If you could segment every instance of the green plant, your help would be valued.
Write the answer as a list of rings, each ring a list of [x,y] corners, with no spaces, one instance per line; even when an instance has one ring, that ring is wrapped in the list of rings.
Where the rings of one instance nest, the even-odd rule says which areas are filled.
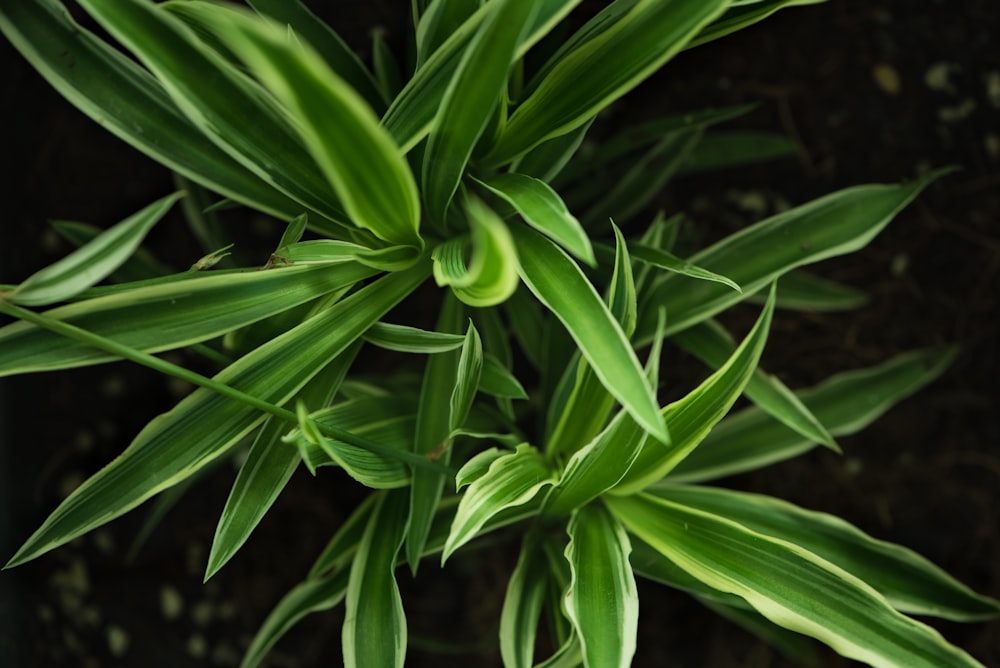
[[[282,28],[229,5],[192,1],[80,0],[79,4],[140,61],[144,69],[76,24],[56,1],[8,0],[0,10],[0,25],[10,41],[74,104],[187,180],[188,199],[212,198],[212,207],[194,207],[192,224],[212,227],[211,209],[231,202],[263,211],[288,225],[264,267],[211,269],[225,254],[211,247],[192,271],[158,276],[136,250],[146,232],[181,196],[170,195],[102,234],[76,226],[81,250],[2,293],[0,310],[23,321],[0,328],[0,374],[26,373],[126,358],[188,380],[201,387],[144,429],[126,451],[67,498],[7,564],[20,564],[112,519],[250,444],[221,519],[205,577],[210,577],[238,550],[301,461],[311,469],[337,465],[374,491],[330,541],[306,580],[278,605],[247,654],[251,665],[303,614],[345,602],[344,657],[348,666],[400,665],[406,652],[406,623],[393,572],[404,563],[415,573],[426,555],[457,556],[471,540],[502,527],[520,529],[523,542],[501,618],[500,647],[507,666],[532,665],[539,618],[547,610],[556,654],[547,665],[621,666],[631,659],[638,613],[634,573],[680,589],[788,648],[795,631],[818,638],[843,654],[877,665],[976,665],[973,659],[903,612],[972,621],[1000,610],[907,549],[878,542],[839,520],[771,499],[699,484],[784,459],[858,429],[942,371],[955,351],[918,351],[796,394],[757,368],[775,306],[812,309],[851,307],[859,294],[800,272],[799,267],[861,248],[938,174],[905,185],[850,188],[767,219],[698,252],[681,251],[680,217],[638,222],[655,192],[681,170],[766,157],[789,147],[773,138],[749,143],[711,129],[745,110],[731,109],[667,118],[593,144],[583,144],[596,114],[678,53],[754,22],[794,1],[648,0],[611,2],[575,31],[568,28],[576,2],[413,2],[414,47],[399,58],[376,40],[373,75],[329,29],[294,1],[254,0],[249,4]],[[657,398],[665,340],[701,358],[714,372],[683,397],[663,407]],[[426,298],[437,315],[433,329],[387,323],[394,307],[432,279],[441,290]],[[763,303],[761,316],[738,345],[713,317],[747,298]],[[365,375],[363,344],[414,354],[413,363],[384,378]],[[209,379],[151,355],[189,345],[205,353],[220,369]],[[741,394],[756,406],[726,417]],[[143,278],[95,288],[115,273]],[[40,313],[26,308],[70,302]]]

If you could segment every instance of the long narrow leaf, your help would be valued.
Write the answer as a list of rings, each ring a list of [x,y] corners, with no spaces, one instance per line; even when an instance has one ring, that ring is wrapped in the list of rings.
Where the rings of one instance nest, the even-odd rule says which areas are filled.
[[[775,376],[757,369],[744,389],[744,394],[763,410],[808,439],[820,443],[839,453],[839,448],[826,428],[798,398],[794,393]],[[709,320],[673,335],[672,340],[681,347],[716,369],[725,362],[735,349],[736,345],[726,331],[714,321]]]
[[[400,668],[404,665],[407,640],[406,619],[394,574],[397,554],[401,546],[406,529],[406,507],[408,496],[404,491],[389,493],[377,503],[360,543],[351,568],[346,595],[346,616],[342,631],[344,663],[345,668],[366,668],[377,666],[388,668]]]
[[[84,113],[120,138],[155,160],[214,191],[255,208],[288,219],[301,212],[302,206],[264,181],[206,138],[204,134],[180,112],[161,85],[144,69],[75,22],[62,4],[54,0],[6,0],[0,7],[0,30],[56,90]]]
[[[280,115],[261,90],[231,65],[205,46],[184,23],[160,6],[139,0],[81,0],[80,4],[111,34],[137,56],[155,76],[177,106],[210,140],[258,176],[295,199],[334,220],[343,220],[343,215],[333,191],[325,181],[291,127]],[[182,7],[199,8],[202,3],[182,3]],[[214,76],[206,77],[204,72],[212,72]]]
[[[484,4],[452,33],[449,37],[417,71],[393,102],[383,118],[383,124],[406,153],[428,133],[454,74],[458,67],[465,49],[492,7]],[[581,0],[539,0],[529,28],[524,34],[516,52],[516,58],[520,57],[578,4]]]
[[[159,200],[115,225],[69,255],[25,279],[15,290],[6,296],[0,293],[0,297],[22,305],[45,305],[71,298],[107,277],[132,255],[148,232],[184,193],[176,193]]]
[[[633,88],[672,57],[695,34],[725,8],[727,0],[640,0],[608,29],[583,44],[560,60],[532,94],[513,114],[499,142],[485,159],[494,164],[502,164],[549,138],[566,133],[581,125],[610,103]]]
[[[526,175],[515,173],[502,173],[478,182],[510,204],[530,226],[554,240],[579,259],[593,267],[596,263],[590,240],[579,221],[571,214],[557,193],[543,181]]]
[[[773,497],[703,486],[657,485],[649,492],[658,497],[733,520],[752,530],[799,546],[833,563],[856,576],[876,589],[898,610],[911,614],[930,615],[958,621],[974,621],[1000,616],[1000,602],[975,593],[924,558],[909,549],[872,538],[841,519],[825,513],[809,511]]]
[[[351,262],[328,262],[324,264],[282,267],[271,270],[221,274],[183,274],[170,282],[131,289],[120,288],[116,293],[46,311],[44,315],[71,324],[146,352],[159,352],[206,340],[271,316],[353,284],[376,273],[373,269]],[[19,322],[0,328],[0,376],[89,365],[114,360],[113,355],[27,323]]]
[[[184,11],[197,10],[198,17],[214,27],[218,34],[243,60],[268,90],[280,100],[296,121],[295,125],[310,153],[336,191],[351,221],[390,243],[422,247],[419,232],[420,204],[415,181],[401,152],[389,134],[379,124],[376,116],[361,96],[327,66],[319,55],[309,47],[290,42],[279,28],[250,18],[242,13],[198,2]]]
[[[292,28],[296,35],[306,40],[316,51],[333,71],[363,96],[367,103],[379,112],[384,111],[385,103],[371,74],[354,52],[332,28],[313,14],[300,0],[249,0],[248,4],[261,13]]]
[[[962,650],[948,644],[936,631],[897,612],[870,586],[829,562],[796,545],[761,534],[731,520],[656,497],[641,495],[608,498],[610,508],[631,530],[693,576],[715,588],[740,595],[766,617],[780,625],[821,640],[842,655],[877,666],[899,666],[935,668],[941,666],[975,666],[980,665]]]
[[[525,537],[519,554],[518,561],[507,585],[500,620],[500,649],[505,668],[531,668],[533,660],[538,625],[547,585],[548,571],[546,555],[540,547],[540,535],[532,530]]]
[[[262,662],[269,651],[287,631],[308,614],[332,608],[340,604],[344,600],[348,585],[349,570],[344,569],[317,579],[306,580],[289,591],[272,611],[256,634],[241,663],[241,668],[254,668]]]
[[[25,562],[123,514],[150,497],[189,476],[218,457],[260,424],[264,416],[254,407],[203,388],[192,393],[171,410],[149,423],[122,454],[75,490],[12,557],[7,567]],[[235,388],[258,399],[280,404],[288,400],[295,392],[419,284],[428,275],[425,264],[411,270],[387,276],[238,360],[215,377],[215,381]]]
[[[497,0],[489,5],[490,10],[466,49],[445,94],[431,129],[423,159],[423,188],[429,216],[432,221],[443,221],[449,205],[461,179],[473,150],[506,88],[506,80],[520,37],[537,4],[520,0]]]
[[[926,350],[903,354],[879,366],[839,374],[813,388],[797,393],[800,400],[834,436],[850,435],[864,428],[898,402],[941,375],[957,354],[957,348],[948,348],[941,350]],[[815,447],[816,443],[807,439],[757,408],[749,408],[724,420],[687,459],[680,463],[670,475],[671,480],[688,482],[709,480],[752,470],[799,455]]]
[[[552,484],[556,480],[537,451],[526,443],[518,446],[515,452],[493,459],[487,471],[471,483],[463,495],[442,553],[442,563],[456,550],[475,537],[491,518],[503,511],[529,502],[544,487]]]
[[[662,442],[669,442],[670,438],[659,410],[655,395],[646,378],[628,340],[593,287],[573,261],[550,240],[522,226],[512,228],[521,260],[521,278],[534,295],[563,323],[604,386],[642,426]]]
[[[451,394],[445,390],[454,386],[458,375],[460,352],[454,351],[434,356],[427,361],[422,382],[413,439],[413,451],[421,456],[436,452],[444,463],[449,463],[451,456]],[[406,556],[411,572],[415,573],[424,551],[435,514],[444,489],[445,477],[415,469],[411,486],[410,513],[406,543]],[[461,331],[465,310],[454,296],[446,294],[438,317],[437,328],[446,333],[456,333]]]
[[[664,408],[663,415],[676,440],[666,450],[655,443],[647,443],[637,457],[628,473],[613,491],[616,495],[636,492],[667,474],[696,449],[739,397],[757,365],[768,334],[774,307],[774,289],[772,285],[771,295],[756,324],[727,362],[689,394]]]
[[[635,651],[639,612],[638,594],[629,558],[631,544],[622,524],[601,505],[589,505],[577,509],[570,520],[567,530],[571,539],[564,552],[572,575],[565,602],[566,609],[582,645],[584,665],[590,668],[628,668]]]
[[[217,525],[206,568],[205,581],[221,569],[244,543],[282,490],[299,464],[299,457],[294,448],[280,441],[289,426],[272,415],[260,430],[238,474]],[[300,391],[299,398],[314,407],[328,404],[354,359],[355,345],[353,351],[346,351],[335,359]]]
[[[705,269],[725,276],[741,286],[743,293],[737,293],[719,284],[693,280],[676,274],[665,274],[648,296],[647,303],[656,308],[666,308],[670,316],[667,329],[668,335],[701,321],[755,293],[791,269],[861,249],[872,239],[924,188],[944,172],[932,173],[905,186],[879,185],[858,186],[831,194],[753,225],[690,257],[689,261]],[[638,341],[645,342],[652,333],[655,312],[650,307],[641,314],[636,336]]]

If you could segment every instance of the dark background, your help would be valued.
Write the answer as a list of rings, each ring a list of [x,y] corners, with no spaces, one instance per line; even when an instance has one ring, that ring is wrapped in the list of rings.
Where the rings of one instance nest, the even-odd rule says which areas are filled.
[[[665,192],[660,205],[694,213],[695,232],[711,239],[777,210],[856,183],[907,181],[928,168],[954,164],[964,168],[929,189],[863,252],[821,264],[819,272],[868,291],[872,301],[857,312],[824,315],[778,314],[764,364],[793,387],[806,387],[837,371],[875,364],[905,350],[958,342],[963,352],[945,375],[857,436],[842,438],[843,458],[821,450],[761,472],[725,482],[842,516],[877,537],[913,547],[980,592],[1000,597],[1000,470],[997,371],[1000,240],[1000,14],[991,0],[936,2],[836,0],[820,5],[788,10],[745,32],[685,53],[607,113],[608,127],[672,113],[758,100],[760,108],[731,126],[783,132],[802,146],[796,159],[678,181]],[[12,572],[1,573],[0,663],[16,647],[18,666],[133,666],[234,665],[248,640],[284,591],[298,581],[359,494],[355,486],[328,470],[314,480],[301,471],[241,553],[204,587],[200,580],[211,537],[236,470],[227,464],[190,490],[133,561],[124,556],[147,511],[142,509]],[[107,226],[173,189],[168,173],[92,123],[55,94],[6,43],[0,47],[4,109],[0,282],[16,282],[69,250],[47,230],[46,219],[73,219]],[[141,369],[119,364],[1,381],[6,420],[0,462],[9,526],[0,525],[0,555],[6,560],[70,489],[117,454],[146,421],[170,406],[186,389]],[[513,543],[502,543],[453,561],[443,573],[427,562],[415,583],[400,574],[411,628],[411,665],[499,665],[492,648]],[[675,592],[643,585],[638,666],[792,666],[757,640]],[[337,665],[341,610],[309,617],[272,653],[272,666]],[[395,41],[403,30],[390,2],[374,2],[362,12],[330,12],[330,21],[353,44],[365,49],[368,25],[380,21]],[[966,625],[933,622],[947,637],[987,665],[1000,665],[1000,622]],[[200,256],[178,215],[155,228],[149,243],[165,259],[182,268]],[[425,653],[419,647],[457,638],[470,652],[454,658]],[[179,617],[164,620],[162,598],[182,601]],[[112,638],[128,637],[124,655],[112,655]],[[824,650],[820,665],[850,664]],[[264,244],[281,233],[260,227]]]

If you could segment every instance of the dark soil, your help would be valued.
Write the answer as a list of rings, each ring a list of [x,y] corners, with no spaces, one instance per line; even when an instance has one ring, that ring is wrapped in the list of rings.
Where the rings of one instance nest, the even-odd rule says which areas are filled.
[[[778,314],[764,364],[793,387],[806,387],[839,370],[872,365],[909,349],[957,343],[963,351],[945,375],[856,436],[842,438],[843,457],[819,450],[767,470],[725,481],[736,488],[762,492],[841,516],[877,537],[914,548],[981,593],[1000,597],[1000,394],[997,390],[1000,264],[1000,19],[993,0],[912,3],[907,0],[832,0],[826,4],[784,11],[758,27],[682,55],[608,114],[607,124],[624,124],[665,114],[759,100],[760,108],[732,126],[783,132],[801,145],[796,159],[679,181],[664,193],[662,206],[694,211],[695,233],[711,239],[779,209],[852,184],[909,180],[929,168],[957,164],[964,168],[930,188],[863,252],[822,264],[819,273],[867,290],[871,303],[856,312],[815,315]],[[355,485],[335,472],[299,473],[240,554],[205,586],[201,582],[208,548],[236,468],[225,463],[191,488],[132,560],[125,555],[148,514],[149,505],[0,578],[0,629],[0,664],[20,666],[234,666],[252,635],[283,592],[301,580],[325,541],[361,496]],[[64,102],[5,43],[0,53],[5,111],[1,282],[15,282],[68,251],[45,226],[46,219],[74,219],[107,226],[173,189],[167,172],[109,135]],[[9,428],[0,447],[0,482],[9,501],[9,533],[0,523],[0,554],[5,560],[72,488],[118,453],[145,422],[169,407],[187,389],[141,369],[116,365],[2,381],[0,388]],[[400,574],[411,631],[410,665],[499,665],[495,642],[501,597],[512,563],[510,544],[499,543],[452,562],[444,572],[428,561],[415,582]],[[637,666],[793,666],[753,637],[675,592],[644,584]],[[271,667],[338,665],[341,609],[307,618],[272,652]],[[964,625],[931,621],[948,638],[987,665],[1000,665],[1000,622]],[[167,219],[149,240],[165,260],[184,267],[199,256],[180,218]],[[459,641],[465,654],[435,655],[429,647]],[[821,649],[821,666],[851,663]],[[373,3],[374,11],[390,22],[387,4]]]

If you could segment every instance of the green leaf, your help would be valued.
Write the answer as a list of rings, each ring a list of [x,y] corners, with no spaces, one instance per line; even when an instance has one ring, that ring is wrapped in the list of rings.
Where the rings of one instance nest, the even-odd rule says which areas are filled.
[[[427,59],[431,55],[474,14],[481,4],[480,0],[428,0],[426,9],[419,15],[419,19],[416,23],[416,33],[415,37],[417,54],[417,69],[421,67]]]
[[[744,389],[744,394],[766,412],[811,441],[820,443],[837,452],[841,451],[826,428],[784,383],[774,376],[757,368]],[[685,350],[693,354],[713,368],[718,369],[737,347],[728,333],[715,320],[708,320],[674,335],[671,340]]]
[[[260,664],[270,650],[281,637],[304,617],[311,613],[330,609],[340,604],[344,600],[348,584],[348,570],[339,570],[329,575],[304,581],[288,591],[272,611],[256,634],[241,663],[241,668],[252,668]]]
[[[580,223],[569,211],[557,193],[543,181],[526,175],[515,173],[501,173],[477,182],[509,203],[530,226],[549,237],[588,265],[595,266],[596,262],[589,238]]]
[[[284,105],[309,151],[336,192],[352,222],[393,244],[423,247],[419,234],[420,206],[416,184],[402,153],[366,102],[342,79],[334,73],[312,49],[288,40],[282,30],[272,25],[253,20],[243,13],[196,2],[199,17],[214,27],[226,44],[236,52],[269,91]]]
[[[626,168],[632,164],[641,150],[662,141],[664,137],[682,131],[689,131],[701,129],[742,116],[756,108],[756,104],[746,104],[732,107],[668,116],[628,127],[598,144],[585,143],[581,148],[579,159],[572,161],[560,175],[559,180],[563,182],[581,183],[584,187],[593,188],[596,181],[583,179],[589,173],[600,175],[622,167]],[[601,194],[600,190],[593,195]]]
[[[771,295],[756,324],[726,363],[685,397],[663,408],[663,416],[675,438],[667,449],[656,443],[646,443],[622,481],[613,490],[613,494],[629,494],[640,490],[666,475],[697,448],[713,428],[726,414],[741,394],[757,365],[767,337],[774,308],[774,286]]]
[[[586,213],[582,218],[584,226],[591,227],[610,218],[622,223],[627,223],[647,206],[664,188],[667,183],[688,159],[691,152],[701,139],[703,131],[703,125],[669,132],[642,155],[637,157],[628,164],[624,174],[616,177],[609,188],[595,188],[592,182],[580,187],[590,186],[590,195],[600,198],[586,206]]]
[[[342,261],[240,273],[185,273],[174,277],[168,282],[133,288],[122,286],[115,293],[45,311],[44,315],[76,326],[146,352],[157,352],[185,346],[212,338],[346,287],[374,274],[374,270],[355,263]],[[0,329],[0,376],[89,365],[117,359],[114,355],[25,322],[17,322]]]
[[[392,456],[393,452],[408,451],[415,420],[412,406],[398,396],[390,397],[371,397],[346,401],[318,411],[310,415],[300,410],[299,429],[289,434],[285,440],[297,443],[301,440],[308,442],[299,444],[300,448],[311,450],[310,444],[322,450],[332,463],[342,467],[352,478],[369,487],[377,489],[387,489],[405,486],[410,482],[410,470],[400,458]],[[378,452],[363,448],[323,434],[331,433],[333,429],[339,429],[381,445]],[[316,464],[315,454],[309,458]]]
[[[785,7],[801,5],[816,4],[826,0],[762,0],[755,2],[737,3],[733,2],[731,7],[720,17],[702,30],[689,44],[689,48],[701,45],[745,28],[766,18],[775,12]]]
[[[499,142],[484,159],[491,164],[503,164],[547,139],[572,131],[586,122],[602,109],[637,85],[670,59],[705,25],[719,14],[727,4],[726,0],[645,0],[632,4],[631,9],[605,30],[560,59],[537,88],[517,109],[511,117]]]
[[[513,170],[523,175],[536,178],[545,183],[551,183],[571,161],[583,143],[586,134],[596,117],[585,123],[575,130],[543,142],[517,160],[513,165]]]
[[[510,231],[497,215],[478,200],[470,198],[465,204],[472,232],[472,256],[467,267],[464,259],[469,241],[459,238],[440,245],[433,252],[435,280],[439,286],[450,286],[454,294],[465,304],[478,307],[492,306],[501,303],[511,296],[517,287],[518,255]]]
[[[377,666],[402,668],[405,658],[407,639],[406,619],[394,573],[397,555],[402,543],[406,528],[408,493],[401,491],[386,494],[376,505],[352,563],[345,601],[346,610],[342,633],[344,668],[365,668]]]
[[[45,305],[71,298],[107,277],[125,262],[136,250],[147,233],[184,193],[175,193],[155,202],[110,228],[86,244],[55,263],[33,274],[10,293],[0,292],[0,298],[22,305]]]
[[[246,459],[240,469],[217,526],[206,567],[205,581],[221,569],[244,543],[285,486],[299,464],[299,456],[295,449],[280,441],[290,426],[271,415],[258,433]],[[354,359],[354,350],[340,355],[300,391],[299,398],[311,405],[325,405],[329,402]]]
[[[364,335],[366,341],[384,349],[409,353],[427,354],[440,353],[456,350],[461,347],[466,338],[460,335],[424,330],[413,327],[380,322],[372,326]]]
[[[941,375],[957,354],[957,348],[947,348],[942,350],[924,350],[900,355],[879,366],[837,374],[815,387],[798,393],[799,399],[834,436],[849,435],[863,429],[897,403]],[[708,480],[756,469],[799,455],[813,448],[815,444],[757,408],[749,408],[724,420],[700,446],[670,474],[670,480],[688,482]]]
[[[782,135],[750,131],[715,131],[704,136],[692,149],[677,172],[683,175],[713,171],[796,155],[797,145]]]
[[[540,546],[540,537],[537,531],[529,531],[525,536],[515,568],[508,582],[501,612],[499,637],[501,654],[505,668],[532,668],[537,631],[548,582],[548,567],[545,553]]]
[[[537,4],[518,0],[496,0],[488,5],[489,11],[465,50],[446,91],[431,128],[423,160],[422,181],[428,216],[433,222],[443,221],[473,150],[506,88],[507,77],[521,35]]]
[[[717,589],[739,595],[770,620],[782,626],[819,639],[844,656],[878,666],[939,667],[980,665],[964,652],[948,644],[936,631],[897,612],[875,590],[854,576],[799,546],[761,534],[729,519],[647,495],[607,498],[610,509],[629,529],[691,575]]]
[[[443,99],[468,45],[485,18],[493,7],[487,4],[482,6],[451,34],[448,38],[416,72],[393,102],[383,118],[383,126],[391,133],[404,152],[408,152],[427,134],[440,107]],[[529,27],[522,37],[514,58],[520,58],[558,22],[578,4],[580,0],[539,0]]]
[[[178,18],[160,6],[138,0],[81,0],[80,4],[114,37],[133,53],[156,77],[178,108],[209,139],[259,177],[296,200],[334,220],[343,220],[343,213],[332,190],[325,181],[291,127],[261,89],[208,47]],[[173,5],[191,14],[203,3],[187,2]],[[227,20],[227,28],[232,31],[232,22]]]
[[[438,456],[446,463],[451,461],[451,395],[446,389],[455,387],[458,374],[460,353],[455,350],[428,358],[422,382],[413,439],[413,451],[420,455]],[[445,477],[416,469],[411,484],[408,530],[406,541],[406,557],[412,573],[415,574],[424,551],[445,483]],[[452,294],[445,293],[437,323],[437,329],[449,334],[462,331],[465,309]],[[464,344],[467,337],[459,337]]]
[[[394,99],[402,87],[402,74],[400,65],[384,36],[384,31],[380,29],[374,29],[371,34],[372,42],[372,61],[375,78],[384,99]]]
[[[866,245],[904,207],[924,188],[943,173],[939,170],[905,186],[871,185],[854,187],[831,194],[753,225],[690,257],[689,261],[710,271],[726,276],[742,287],[741,295],[720,284],[694,280],[677,274],[665,274],[647,296],[647,303],[666,308],[671,317],[666,331],[669,335],[704,320],[753,294],[794,268],[858,250]],[[645,342],[655,324],[652,310],[646,309],[641,315],[636,337],[639,342]]]
[[[274,188],[213,143],[181,113],[160,84],[144,69],[72,20],[69,12],[56,0],[6,0],[0,8],[0,29],[9,40],[56,90],[81,111],[112,133],[151,158],[188,178],[244,204],[286,219],[301,213],[302,206]]]
[[[583,649],[584,665],[590,668],[619,667],[628,668],[635,652],[639,610],[638,592],[629,559],[631,545],[624,528],[619,521],[600,505],[582,506],[574,512],[568,524],[569,543],[564,552],[570,565],[572,577],[566,595],[565,606]]]
[[[505,366],[492,355],[486,354],[483,359],[482,375],[480,379],[479,390],[487,394],[502,398],[529,400],[528,395],[519,381]]]
[[[534,498],[543,487],[553,484],[555,480],[538,451],[527,443],[523,443],[513,452],[494,459],[485,473],[473,481],[463,495],[442,553],[442,564],[456,550],[475,537],[491,518],[506,509],[522,505]]]
[[[874,539],[840,518],[824,513],[809,511],[772,497],[717,488],[658,484],[649,490],[653,495],[691,508],[727,518],[759,533],[794,544],[835,564],[872,586],[897,609],[908,614],[929,615],[959,621],[985,620],[1000,615],[1000,602],[975,593],[924,558],[907,548]]]
[[[483,361],[482,342],[478,332],[470,320],[464,343],[462,347],[457,367],[457,371],[449,403],[449,432],[453,432],[463,426],[468,416],[477,392],[482,371]]]
[[[376,503],[382,498],[379,493],[369,494],[356,506],[347,519],[337,529],[311,567],[308,575],[308,579],[317,579],[330,574],[336,570],[342,570],[344,566],[349,564],[365,531]]]
[[[868,303],[868,297],[863,291],[801,271],[792,271],[782,276],[778,283],[777,307],[808,312],[822,312],[843,311],[856,309]],[[755,301],[752,296],[749,301]]]
[[[544,510],[546,515],[556,516],[568,513],[583,506],[617,485],[631,468],[635,460],[646,445],[649,437],[627,413],[620,411],[601,433],[588,443],[574,452],[564,468],[557,483],[548,494]],[[663,338],[655,339],[648,356],[646,371],[653,387],[658,384],[660,362]]]
[[[150,422],[120,456],[72,492],[6,564],[10,567],[29,560],[119,516],[155,494],[183,480],[222,455],[263,421],[263,413],[243,402],[200,387],[169,411]],[[427,277],[425,264],[411,270],[387,276],[241,358],[214,377],[215,381],[261,400],[281,405]]]
[[[142,280],[173,273],[175,270],[157,260],[151,252],[140,245],[130,257],[109,276],[112,281],[123,283]],[[100,228],[86,223],[61,220],[51,220],[50,224],[58,234],[75,247],[83,246],[105,231]],[[188,185],[198,187],[192,182],[188,181]]]
[[[546,238],[521,225],[512,228],[521,262],[521,277],[528,288],[564,325],[603,385],[644,428],[662,442],[669,442],[670,438],[660,413],[655,394],[643,374],[637,358],[627,338],[579,267],[561,250]]]
[[[666,251],[656,248],[639,244],[633,244],[630,248],[632,257],[642,262],[664,270],[688,277],[711,282],[717,282],[730,288],[738,293],[742,292],[739,285],[724,276],[708,271],[689,262],[681,259]]]
[[[632,554],[630,559],[637,575],[691,594],[700,602],[718,614],[745,628],[794,661],[796,665],[816,665],[814,644],[811,639],[775,624],[759,613],[748,603],[737,595],[719,591],[694,578],[652,547],[640,539],[634,537]]]
[[[247,0],[249,4],[258,12],[290,27],[297,37],[304,39],[323,59],[325,63],[355,90],[378,112],[384,111],[385,102],[371,73],[365,67],[357,55],[330,26],[318,18],[299,0]]]

